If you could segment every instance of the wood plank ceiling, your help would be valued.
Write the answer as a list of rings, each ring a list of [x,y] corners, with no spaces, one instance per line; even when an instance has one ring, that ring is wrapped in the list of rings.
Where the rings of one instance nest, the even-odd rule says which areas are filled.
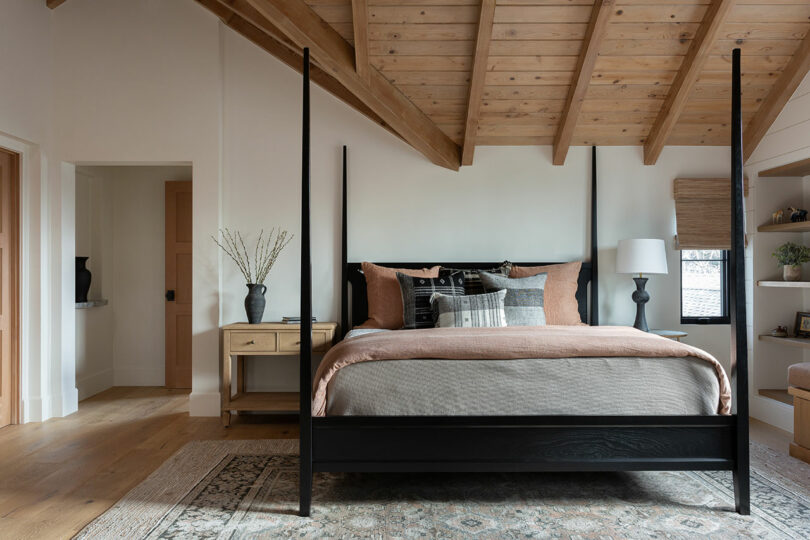
[[[454,169],[471,162],[475,145],[554,145],[554,164],[563,164],[569,145],[644,145],[644,162],[654,164],[665,145],[729,145],[731,49],[742,48],[743,95],[742,100],[746,159],[810,68],[810,0],[269,0],[195,0],[218,14],[228,25],[260,45],[269,38],[289,56],[284,61],[291,65],[303,46],[310,46],[322,80],[317,82],[377,122],[399,135],[437,164]]]

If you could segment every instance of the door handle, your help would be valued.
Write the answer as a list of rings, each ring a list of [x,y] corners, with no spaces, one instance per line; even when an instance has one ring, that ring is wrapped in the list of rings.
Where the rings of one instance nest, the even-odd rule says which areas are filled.
[[[167,301],[175,301],[175,290],[167,290],[165,297]]]

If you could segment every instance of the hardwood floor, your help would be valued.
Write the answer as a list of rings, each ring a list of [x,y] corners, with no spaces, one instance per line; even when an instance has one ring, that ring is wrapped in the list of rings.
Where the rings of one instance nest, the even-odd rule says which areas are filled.
[[[64,418],[0,429],[0,539],[35,538],[69,538],[95,517],[103,512],[187,442],[195,440],[279,438],[298,438],[297,416],[273,417],[273,424],[255,422],[269,418],[237,417],[229,428],[222,428],[220,418],[194,418],[188,416],[188,391],[159,388],[124,388],[107,390],[82,402],[77,413]]]
[[[188,391],[138,387],[110,389],[82,402],[78,412],[69,417],[0,429],[0,538],[69,538],[140,482],[183,445],[192,440],[280,438],[297,438],[297,416],[278,417],[238,416],[229,428],[222,427],[219,418],[193,418],[188,416]],[[751,438],[786,454],[791,435],[786,432],[752,419]]]

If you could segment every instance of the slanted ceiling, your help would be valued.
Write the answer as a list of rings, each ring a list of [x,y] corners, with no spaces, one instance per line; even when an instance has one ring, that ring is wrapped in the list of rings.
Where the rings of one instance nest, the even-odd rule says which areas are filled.
[[[414,146],[433,162],[451,168],[472,163],[475,145],[554,145],[553,162],[562,165],[570,145],[644,145],[644,162],[654,164],[665,145],[729,145],[731,50],[742,48],[742,101],[747,159],[810,67],[810,0],[213,0],[195,0],[217,14],[227,24],[290,65],[300,62],[301,47],[310,47],[318,71],[313,80]]]

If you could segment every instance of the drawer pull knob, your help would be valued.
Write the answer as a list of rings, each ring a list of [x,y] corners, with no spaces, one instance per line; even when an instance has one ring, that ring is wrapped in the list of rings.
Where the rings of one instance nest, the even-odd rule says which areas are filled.
[[[246,343],[249,345],[253,345],[255,344],[255,340],[250,340]]]
[[[295,345],[300,345],[301,342],[299,341],[301,340],[297,341],[296,340]]]

